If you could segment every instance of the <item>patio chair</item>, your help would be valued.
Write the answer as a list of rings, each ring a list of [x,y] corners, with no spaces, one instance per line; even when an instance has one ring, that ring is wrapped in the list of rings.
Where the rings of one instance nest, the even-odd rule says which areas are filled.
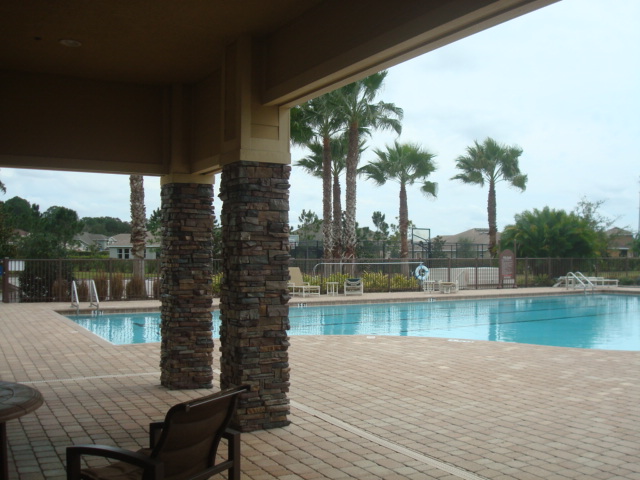
[[[302,272],[299,267],[289,267],[289,271],[290,279],[288,286],[290,290],[292,295],[300,294],[304,297],[308,295],[320,295],[320,285],[310,285],[310,283],[303,280]]]
[[[363,295],[363,283],[361,278],[350,278],[345,280],[344,285],[344,295]]]
[[[145,480],[187,480],[204,479],[227,470],[229,479],[240,480],[240,433],[228,427],[236,408],[238,395],[248,390],[249,386],[242,386],[197,399],[175,405],[168,410],[164,422],[155,422],[150,424],[150,448],[141,449],[136,452],[120,448],[101,445],[75,445],[67,448],[67,479],[112,480],[136,479]],[[93,468],[81,469],[81,460],[82,456],[96,456],[117,460],[109,465]],[[222,436],[228,441],[228,455],[225,461],[216,464],[216,455]]]

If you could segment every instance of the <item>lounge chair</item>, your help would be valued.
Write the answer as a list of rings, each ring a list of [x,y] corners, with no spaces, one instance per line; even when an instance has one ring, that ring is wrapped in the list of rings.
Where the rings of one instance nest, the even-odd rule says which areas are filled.
[[[457,281],[451,282],[443,281],[439,281],[438,284],[439,291],[442,293],[448,294],[452,293],[456,293],[459,289]]]
[[[153,480],[168,479],[175,480],[204,479],[228,469],[228,479],[240,480],[240,433],[228,427],[236,408],[238,396],[249,389],[246,385],[224,391],[198,399],[178,404],[169,409],[164,421],[151,423],[150,428],[150,448],[133,451],[102,445],[75,445],[67,448],[67,479],[112,480],[130,479]],[[105,466],[81,469],[81,457],[87,455],[108,458],[116,461]],[[216,465],[216,455],[222,436],[228,441],[228,459]]]
[[[290,290],[292,295],[300,294],[304,297],[308,295],[320,295],[320,285],[310,285],[310,283],[304,281],[301,271],[299,267],[289,267],[289,271],[290,279],[288,286]]]
[[[363,295],[363,284],[362,279],[358,278],[350,278],[345,280],[344,285],[344,295]]]

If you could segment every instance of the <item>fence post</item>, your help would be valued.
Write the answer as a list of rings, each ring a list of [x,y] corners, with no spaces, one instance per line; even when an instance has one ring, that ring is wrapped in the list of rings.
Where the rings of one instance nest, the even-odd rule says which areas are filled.
[[[475,278],[475,289],[478,290],[479,288],[479,278],[478,265],[479,259],[477,256],[475,259],[475,270],[474,274]]]
[[[3,303],[10,303],[10,297],[9,299],[10,294],[9,289],[9,260],[6,256],[3,260],[2,269],[2,276],[3,288],[2,290],[3,294],[2,299],[3,297]]]

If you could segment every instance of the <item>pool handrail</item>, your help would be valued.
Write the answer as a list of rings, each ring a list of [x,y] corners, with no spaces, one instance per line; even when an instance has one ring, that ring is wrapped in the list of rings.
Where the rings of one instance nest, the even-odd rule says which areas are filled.
[[[568,272],[565,279],[566,288],[569,289],[570,285],[574,288],[578,288],[573,282],[577,282],[578,285],[584,289],[585,295],[587,291],[587,288],[591,288],[591,292],[595,291],[595,285],[591,281],[591,280],[578,271],[574,272]]]

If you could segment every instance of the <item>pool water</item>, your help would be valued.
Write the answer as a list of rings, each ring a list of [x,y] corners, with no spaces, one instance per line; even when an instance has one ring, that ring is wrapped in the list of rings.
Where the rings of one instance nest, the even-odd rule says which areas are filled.
[[[640,296],[604,295],[578,295],[402,303],[326,306],[291,307],[290,311],[291,335],[377,335],[435,337],[465,340],[484,340],[580,348],[640,351]],[[106,314],[95,316],[68,316],[75,322],[114,344],[160,342],[160,313],[138,313],[134,314]],[[219,311],[213,313],[214,337],[218,337]]]

